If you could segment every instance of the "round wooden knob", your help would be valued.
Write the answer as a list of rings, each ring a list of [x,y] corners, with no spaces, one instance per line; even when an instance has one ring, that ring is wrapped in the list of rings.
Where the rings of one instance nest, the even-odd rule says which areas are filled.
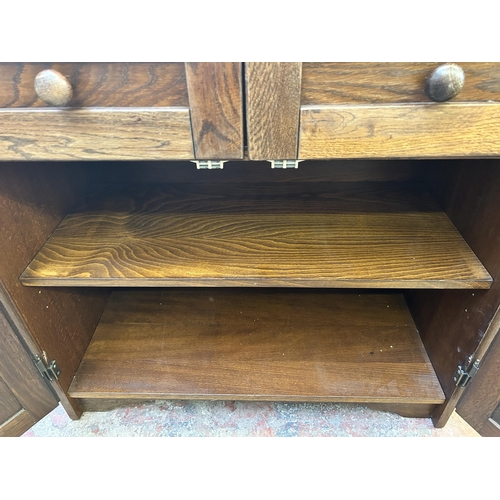
[[[73,95],[73,91],[70,83],[67,78],[56,70],[49,69],[41,71],[35,78],[34,83],[35,90],[40,99],[46,103],[53,106],[66,106],[70,101]]]
[[[436,102],[443,102],[451,99],[457,96],[463,88],[465,80],[465,76],[461,66],[454,64],[443,64],[435,69],[427,79],[425,86],[425,94],[432,100]]]

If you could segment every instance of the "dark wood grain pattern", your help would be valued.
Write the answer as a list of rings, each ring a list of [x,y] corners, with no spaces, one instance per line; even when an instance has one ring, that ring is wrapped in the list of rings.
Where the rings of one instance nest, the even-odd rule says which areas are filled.
[[[71,208],[75,205],[85,191],[86,179],[81,165],[39,163],[17,164],[2,163],[0,167],[0,272],[0,295],[5,307],[9,306],[9,315],[31,351],[49,359],[56,359],[62,371],[59,380],[53,386],[69,415],[76,418],[78,413],[65,393],[86,349],[108,299],[109,291],[104,289],[94,290],[68,289],[53,290],[23,287],[19,281],[20,274]]]
[[[434,103],[428,104],[308,106],[301,107],[299,158],[306,159],[335,158],[385,158],[389,157],[404,158],[473,157],[499,156],[500,152],[500,104],[472,103]]]
[[[70,389],[72,397],[242,399],[296,401],[335,401],[440,403],[443,395],[401,295],[320,292],[274,291],[204,289],[196,290],[114,292]]]
[[[188,98],[184,65],[181,61],[172,63],[0,63],[0,108],[43,107],[49,106],[37,96],[34,87],[34,81],[37,74],[44,69],[54,69],[66,77],[72,86],[74,93],[69,105],[75,107],[168,107],[173,106],[188,107]]]
[[[0,437],[19,437],[36,423],[26,410],[21,410],[16,414],[9,420],[2,425],[0,425]]]
[[[301,105],[339,104],[365,104],[429,102],[429,98],[425,95],[425,81],[434,70],[443,63],[435,62],[406,63],[382,62],[361,63],[306,62],[302,64],[302,82]],[[487,101],[500,101],[500,63],[496,62],[457,62],[464,71],[466,83],[456,100],[462,102]]]
[[[498,334],[486,356],[481,362],[480,369],[474,379],[470,382],[457,406],[457,413],[463,417],[469,424],[483,436],[493,436],[500,437],[500,410],[498,409],[500,404],[500,337]]]
[[[171,159],[192,159],[193,153],[189,114],[188,108],[115,108],[111,111],[104,108],[89,108],[74,110],[63,109],[9,110],[0,110],[0,153],[2,160],[145,160]]]
[[[15,415],[17,413],[22,410],[22,406],[9,388],[0,377],[0,426]]]
[[[243,114],[242,63],[210,63],[204,62],[202,63],[186,63],[186,73],[195,157],[201,159],[243,159]]]
[[[500,426],[500,403],[499,403],[491,415],[490,419],[491,418],[493,420]]]
[[[456,230],[431,197],[411,186],[385,183],[257,184],[178,184],[131,187],[112,197],[109,189],[89,202],[88,207],[67,216],[21,276],[23,285],[42,286],[272,286],[404,288],[490,288],[491,278]]]
[[[248,134],[248,152],[250,160],[291,159],[297,158],[297,148],[301,83],[301,63],[268,63],[245,63],[247,128]]]
[[[33,363],[32,358],[21,342],[2,304],[0,304],[0,378],[5,384],[20,404],[22,409],[26,410],[33,420],[35,422],[42,418],[57,406],[58,401],[45,382]]]
[[[425,93],[432,101],[439,102],[447,101],[457,96],[463,89],[465,82],[465,77],[463,69],[458,64],[444,64],[437,67],[429,76],[426,80],[425,89]]]

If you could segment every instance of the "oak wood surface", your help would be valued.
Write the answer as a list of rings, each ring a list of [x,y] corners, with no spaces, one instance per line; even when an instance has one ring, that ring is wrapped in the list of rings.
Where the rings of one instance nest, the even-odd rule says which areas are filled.
[[[23,285],[40,286],[267,286],[410,288],[490,288],[491,278],[448,219],[431,197],[412,185],[392,183],[226,184],[201,184],[186,184],[119,186],[114,196],[108,187],[84,206],[65,218],[21,276]]]
[[[500,155],[500,104],[474,103],[451,103],[317,106],[301,106],[299,158],[305,159],[338,158],[389,158],[487,157]]]
[[[429,102],[429,98],[425,95],[425,80],[441,63],[435,62],[401,63],[373,62],[367,63],[303,62],[302,67],[302,84],[301,105],[336,104],[365,104]],[[500,62],[457,62],[465,72],[465,84],[456,101],[462,102],[483,101],[500,101]]]
[[[210,63],[205,62],[201,63],[185,63],[195,157],[201,159],[243,159],[243,112],[242,63]]]
[[[410,418],[430,418],[436,406],[435,404],[404,404],[406,403],[393,404],[373,403],[366,406],[377,411],[392,412],[396,413],[403,417]]]
[[[0,377],[0,426],[22,409],[22,406],[9,388]]]
[[[35,423],[51,411],[57,406],[58,401],[36,368],[32,357],[23,345],[2,304],[0,302],[0,378],[5,384],[24,410],[26,410]]]
[[[297,158],[297,149],[301,83],[301,63],[250,62],[245,64],[247,129],[248,133],[248,152],[250,160],[291,159]]]
[[[17,413],[9,420],[2,425],[0,425],[0,437],[18,437],[31,428],[36,422],[30,415],[26,410],[21,410]]]
[[[0,154],[3,161],[10,160],[134,160],[189,159],[193,158],[192,141],[188,108],[115,108],[111,110],[104,108],[66,109],[36,109],[0,110]]]
[[[72,397],[113,398],[177,398],[321,401],[440,403],[443,396],[402,296],[398,294],[380,294],[336,293],[328,291],[299,291],[205,289],[183,290],[157,291],[159,290],[114,292],[70,389]]]
[[[457,413],[463,417],[467,422],[483,436],[493,436],[500,437],[500,336],[497,335],[484,359],[481,360],[480,368],[476,375],[467,387],[464,394],[458,403],[457,408]],[[490,421],[491,420],[496,421],[497,425]]]
[[[493,420],[500,426],[500,404],[499,404],[492,413],[490,418]]]
[[[37,74],[44,69],[54,69],[64,75],[72,85],[74,93],[69,105],[75,107],[167,107],[171,106],[188,107],[188,97],[184,65],[182,62],[164,63],[97,63],[0,63],[0,108],[43,107],[49,106],[37,97],[34,87],[34,81]]]
[[[48,359],[55,359],[62,371],[56,386],[61,388],[57,394],[69,415],[76,419],[78,412],[64,395],[84,353],[109,297],[109,291],[104,289],[99,290],[30,288],[23,287],[19,281],[19,276],[63,218],[85,192],[86,179],[82,167],[72,164],[28,163],[23,164],[1,163],[0,168],[0,274],[0,296],[19,333],[32,352],[46,355]]]

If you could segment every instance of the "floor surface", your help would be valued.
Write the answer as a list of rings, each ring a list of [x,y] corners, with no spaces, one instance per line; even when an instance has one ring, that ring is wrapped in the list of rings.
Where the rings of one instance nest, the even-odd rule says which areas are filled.
[[[164,436],[191,437],[341,437],[475,437],[480,436],[467,423],[454,413],[444,428],[435,429],[430,419],[405,418],[393,413],[373,410],[357,404],[236,402],[216,401],[159,401],[152,403],[105,412],[85,413],[79,421],[71,421],[61,405],[24,434],[23,437],[160,437]]]

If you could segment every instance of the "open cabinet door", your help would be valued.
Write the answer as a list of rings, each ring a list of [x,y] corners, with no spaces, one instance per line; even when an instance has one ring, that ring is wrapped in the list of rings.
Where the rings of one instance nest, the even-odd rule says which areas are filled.
[[[33,363],[31,354],[27,351],[18,337],[16,325],[8,313],[3,300],[0,303],[0,436],[19,436],[56,407],[59,402],[44,380],[42,376]]]
[[[483,436],[492,437],[500,437],[500,336],[497,335],[486,355],[482,363],[481,369],[477,373],[466,389],[464,394],[457,405],[457,413],[463,418],[478,432]]]

